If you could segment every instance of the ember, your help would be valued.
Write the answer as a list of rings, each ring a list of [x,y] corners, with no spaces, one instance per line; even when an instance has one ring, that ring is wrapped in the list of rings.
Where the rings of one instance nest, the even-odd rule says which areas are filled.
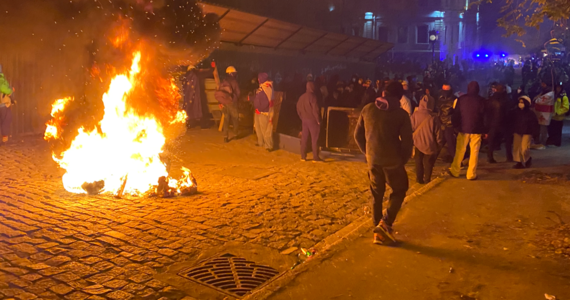
[[[152,114],[138,112],[128,104],[130,99],[145,89],[142,78],[145,72],[141,62],[142,52],[136,51],[133,56],[130,70],[114,76],[107,92],[103,95],[104,115],[97,127],[91,130],[81,127],[69,148],[53,158],[66,172],[62,179],[66,190],[73,193],[84,194],[112,194],[118,197],[125,195],[137,196],[158,194],[163,197],[191,194],[197,192],[197,183],[188,168],[182,168],[183,176],[179,181],[170,177],[160,155],[166,142],[165,131],[171,126],[170,131],[180,132],[176,128],[184,125],[187,117],[184,111],[177,111],[165,124]],[[47,124],[45,139],[59,139],[58,133],[63,125],[60,114],[72,98],[58,100],[53,104],[52,119]],[[162,79],[158,82],[164,82],[160,93],[161,97],[179,97],[178,91],[172,80]]]

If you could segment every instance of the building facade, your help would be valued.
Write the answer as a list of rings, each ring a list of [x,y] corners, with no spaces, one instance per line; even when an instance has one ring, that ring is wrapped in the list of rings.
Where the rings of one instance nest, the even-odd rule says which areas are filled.
[[[479,30],[479,18],[478,7],[470,4],[474,0],[401,0],[397,1],[387,0],[346,0],[335,3],[344,9],[342,32],[387,42],[394,43],[395,47],[391,50],[391,55],[395,58],[411,59],[425,61],[433,58],[442,60],[457,61],[471,57],[472,53],[478,49],[481,43],[478,34]],[[430,42],[430,34],[435,30],[437,39],[434,43]]]

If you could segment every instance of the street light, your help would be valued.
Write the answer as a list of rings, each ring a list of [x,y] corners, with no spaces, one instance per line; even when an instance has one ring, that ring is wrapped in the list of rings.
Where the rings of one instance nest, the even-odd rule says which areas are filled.
[[[430,32],[429,30],[429,41],[432,47],[432,63],[435,62],[435,45],[438,40],[438,34],[439,32],[435,30],[431,30]]]

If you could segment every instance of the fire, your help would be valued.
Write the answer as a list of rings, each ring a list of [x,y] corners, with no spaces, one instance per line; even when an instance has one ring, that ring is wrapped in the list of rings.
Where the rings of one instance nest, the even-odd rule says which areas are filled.
[[[128,105],[128,100],[136,90],[143,87],[142,79],[141,52],[134,52],[130,70],[113,78],[106,93],[102,97],[104,108],[104,116],[95,129],[87,131],[84,127],[78,128],[78,133],[68,149],[52,157],[66,172],[62,179],[64,187],[69,192],[81,194],[107,193],[121,196],[125,194],[138,196],[158,192],[161,178],[168,183],[167,188],[176,191],[164,196],[196,192],[196,182],[189,169],[183,168],[184,177],[179,180],[170,178],[165,165],[161,160],[160,155],[166,140],[163,126],[155,116],[149,114],[141,115]],[[52,107],[52,119],[48,124],[44,138],[58,138],[57,117],[71,98],[57,100]],[[170,122],[172,124],[185,122],[186,114],[180,110]]]
[[[63,117],[61,114],[67,104],[74,99],[71,97],[67,98],[59,99],[55,101],[52,105],[51,115],[53,119],[49,121],[46,125],[46,130],[44,135],[44,139],[46,140],[59,138],[59,132],[58,127],[60,127],[63,121]]]

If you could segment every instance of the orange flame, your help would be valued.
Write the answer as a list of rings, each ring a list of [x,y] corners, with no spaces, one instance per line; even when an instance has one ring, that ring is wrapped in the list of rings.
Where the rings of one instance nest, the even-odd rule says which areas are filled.
[[[58,128],[63,119],[63,116],[61,116],[61,111],[62,113],[66,106],[70,101],[74,101],[72,97],[67,98],[59,99],[55,101],[52,105],[51,115],[53,119],[46,123],[46,130],[44,135],[44,139],[46,140],[59,138],[59,132]]]
[[[166,177],[170,186],[180,191],[196,186],[195,180],[188,169],[183,169],[184,177],[179,181],[169,178],[165,165],[159,158],[166,140],[164,133],[164,129],[159,121],[152,115],[140,115],[127,105],[127,100],[137,88],[141,87],[141,52],[135,52],[130,71],[115,76],[111,81],[108,91],[103,95],[104,113],[103,119],[99,123],[99,128],[88,132],[84,127],[78,128],[78,134],[69,148],[58,157],[54,154],[53,158],[66,172],[62,179],[64,187],[68,192],[83,194],[87,192],[83,184],[104,182],[104,187],[100,188],[101,193],[140,195],[155,191],[160,177]],[[52,111],[53,116],[62,110],[69,98],[55,101]],[[170,123],[183,123],[186,119],[186,115],[183,111],[179,111]],[[57,127],[53,124],[46,129],[46,136],[57,138]]]

